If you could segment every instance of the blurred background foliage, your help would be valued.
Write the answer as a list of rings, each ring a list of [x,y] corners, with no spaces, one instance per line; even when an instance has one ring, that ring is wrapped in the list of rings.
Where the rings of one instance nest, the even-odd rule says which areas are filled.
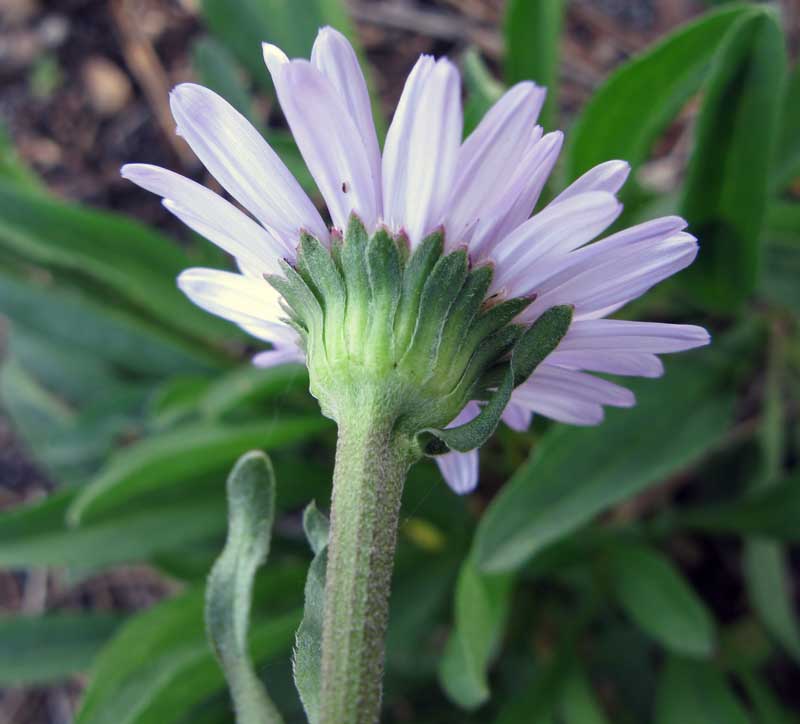
[[[0,311],[4,317],[0,497],[0,721],[93,724],[214,724],[232,720],[223,680],[204,639],[203,582],[225,535],[224,474],[241,453],[256,446],[269,452],[276,466],[279,511],[269,564],[258,576],[251,641],[253,655],[287,721],[304,721],[288,668],[311,553],[304,542],[300,511],[311,498],[327,507],[335,432],[306,392],[305,371],[297,366],[258,371],[246,363],[253,344],[231,326],[195,309],[175,288],[175,275],[188,265],[229,265],[217,250],[169,221],[156,201],[117,178],[124,161],[158,162],[210,183],[173,130],[166,103],[171,84],[192,77],[221,93],[256,124],[312,194],[316,190],[279,115],[258,43],[268,38],[294,56],[307,55],[318,26],[329,23],[347,33],[368,65],[378,128],[383,128],[418,52],[449,53],[461,62],[468,130],[510,83],[530,78],[551,88],[542,123],[566,129],[568,141],[551,192],[600,161],[623,157],[633,164],[622,224],[673,212],[685,215],[702,245],[696,265],[624,311],[624,316],[706,324],[715,336],[712,347],[669,361],[664,379],[636,382],[637,408],[611,411],[602,427],[581,429],[537,421],[525,436],[501,430],[482,455],[482,486],[466,500],[450,494],[429,462],[416,466],[406,489],[389,636],[385,722],[563,724],[787,724],[800,721],[800,640],[797,542],[800,537],[800,335],[800,70],[796,60],[800,13],[796,4],[526,0],[353,0],[63,0],[57,3],[10,0],[0,8],[0,109],[7,125],[0,138]]]

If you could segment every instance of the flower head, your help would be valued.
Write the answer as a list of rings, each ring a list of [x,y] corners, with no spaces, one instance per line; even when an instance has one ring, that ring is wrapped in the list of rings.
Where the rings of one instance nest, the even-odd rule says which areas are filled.
[[[329,415],[337,416],[336,382],[360,369],[398,370],[392,394],[412,427],[423,428],[467,423],[491,405],[491,393],[512,380],[503,401],[502,419],[515,430],[527,429],[534,412],[569,424],[592,425],[602,421],[604,405],[628,407],[636,401],[629,390],[591,373],[655,377],[664,372],[658,354],[682,351],[709,343],[708,332],[697,326],[617,320],[605,318],[694,260],[698,246],[679,217],[664,217],[597,239],[618,217],[622,208],[616,197],[630,170],[624,161],[609,161],[587,172],[544,207],[533,212],[563,144],[561,132],[544,134],[536,122],[546,91],[527,81],[514,86],[491,108],[477,128],[463,141],[459,71],[447,60],[421,56],[408,77],[381,152],[372,117],[368,90],[352,47],[338,31],[324,27],[314,45],[311,60],[289,60],[278,48],[264,44],[264,57],[289,126],[329,211],[330,227],[269,144],[238,112],[212,91],[193,84],[178,85],[170,97],[178,130],[222,187],[249,215],[205,187],[164,169],[139,163],[123,167],[123,176],[159,195],[170,212],[236,258],[240,273],[190,268],[177,281],[192,301],[273,345],[253,359],[261,366],[304,360],[309,364],[313,390]],[[570,310],[550,342],[532,374],[502,377],[509,355],[524,333],[555,309]],[[477,452],[449,452],[436,458],[446,479],[457,492],[469,492],[477,482]],[[514,313],[493,328],[474,331],[479,321],[498,308]],[[462,306],[461,327],[451,321]]]

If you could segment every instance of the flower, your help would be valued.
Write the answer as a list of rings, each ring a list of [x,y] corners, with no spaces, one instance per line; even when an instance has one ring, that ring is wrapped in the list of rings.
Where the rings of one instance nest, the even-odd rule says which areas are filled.
[[[345,232],[354,213],[370,233],[384,227],[406,239],[412,251],[435,229],[443,229],[446,252],[466,245],[471,265],[492,264],[494,272],[489,290],[492,300],[525,297],[532,301],[516,320],[529,325],[554,305],[571,305],[574,310],[570,329],[552,352],[514,392],[502,418],[512,429],[526,430],[534,413],[577,426],[601,423],[604,406],[630,407],[636,402],[630,390],[591,373],[656,377],[664,372],[658,355],[686,350],[709,343],[709,334],[698,326],[618,320],[605,318],[694,260],[698,246],[682,218],[670,216],[643,223],[594,241],[617,219],[623,207],[615,197],[631,170],[624,161],[610,161],[591,169],[545,206],[531,215],[560,152],[563,133],[544,133],[535,123],[545,97],[544,89],[525,81],[507,90],[463,143],[459,72],[451,62],[422,55],[408,77],[381,152],[373,120],[367,86],[352,47],[340,32],[324,27],[314,43],[311,60],[289,60],[278,48],[264,43],[263,50],[285,117],[330,213],[331,229],[276,153],[245,118],[214,92],[195,84],[179,84],[169,98],[178,130],[217,181],[250,215],[203,186],[167,170],[144,164],[125,165],[121,175],[163,198],[165,208],[236,259],[240,273],[190,268],[179,276],[178,285],[194,303],[272,344],[272,349],[255,355],[254,364],[265,366],[305,360],[300,335],[286,320],[285,303],[265,277],[281,275],[281,260],[296,264],[300,238],[308,235],[328,248]],[[436,458],[443,475],[457,493],[469,492],[478,483],[477,449],[467,453],[451,452]],[[469,401],[452,424],[460,424],[476,416],[482,408]]]

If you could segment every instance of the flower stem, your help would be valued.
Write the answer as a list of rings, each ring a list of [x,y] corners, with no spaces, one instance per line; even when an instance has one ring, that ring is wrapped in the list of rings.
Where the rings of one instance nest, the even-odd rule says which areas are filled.
[[[406,474],[412,460],[408,445],[395,434],[393,421],[369,404],[340,420],[333,486],[330,539],[326,577],[322,657],[322,686],[319,724],[372,724],[379,719],[384,661],[384,640],[388,619],[388,606],[402,490]]]

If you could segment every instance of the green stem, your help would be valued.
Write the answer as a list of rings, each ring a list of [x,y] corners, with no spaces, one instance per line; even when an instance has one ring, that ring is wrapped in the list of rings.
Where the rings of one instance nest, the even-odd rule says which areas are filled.
[[[407,471],[412,461],[408,445],[394,433],[394,422],[368,403],[340,421],[333,486],[330,539],[326,577],[322,657],[322,687],[320,707],[320,724],[372,724],[379,720],[384,659],[384,641],[388,618],[388,606],[402,490]]]

